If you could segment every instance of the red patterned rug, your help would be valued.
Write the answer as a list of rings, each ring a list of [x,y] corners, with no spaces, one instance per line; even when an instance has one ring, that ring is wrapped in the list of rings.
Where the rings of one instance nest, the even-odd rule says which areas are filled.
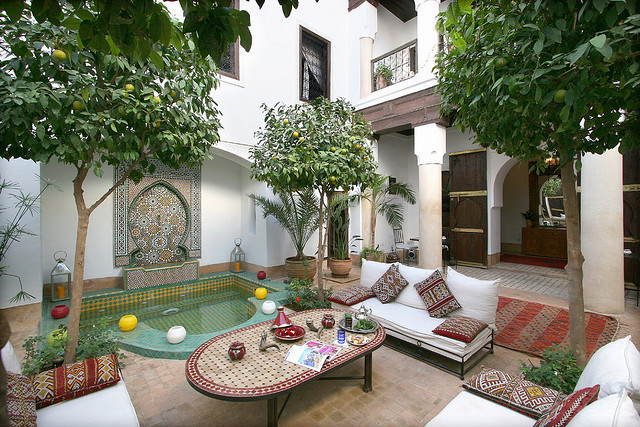
[[[521,255],[513,254],[500,254],[500,261],[503,262],[520,264],[540,266],[559,269],[563,269],[567,263],[567,259],[561,259],[538,257]]]
[[[569,314],[567,310],[542,304],[504,297],[499,297],[496,320],[497,332],[494,344],[541,357],[546,348],[558,344],[562,347],[569,347]],[[613,340],[618,329],[618,321],[613,317],[585,312],[586,328],[586,343],[587,357],[589,357],[599,348]]]

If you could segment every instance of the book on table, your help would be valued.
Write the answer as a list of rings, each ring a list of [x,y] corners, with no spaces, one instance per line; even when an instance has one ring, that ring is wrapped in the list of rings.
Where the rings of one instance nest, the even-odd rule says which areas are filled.
[[[309,341],[302,345],[293,345],[285,357],[285,360],[320,372],[325,361],[333,359],[340,351],[340,348],[313,341]]]

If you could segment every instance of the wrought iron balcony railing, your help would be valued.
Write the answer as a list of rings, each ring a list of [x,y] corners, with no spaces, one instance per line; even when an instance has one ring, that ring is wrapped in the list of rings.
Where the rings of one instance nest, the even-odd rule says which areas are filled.
[[[410,78],[414,76],[416,72],[416,48],[417,42],[415,40],[372,60],[373,91],[375,91]]]

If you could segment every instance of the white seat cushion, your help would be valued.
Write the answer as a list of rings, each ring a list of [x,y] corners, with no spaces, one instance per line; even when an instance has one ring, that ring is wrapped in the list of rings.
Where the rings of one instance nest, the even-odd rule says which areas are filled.
[[[567,427],[635,427],[640,426],[640,417],[626,391],[623,389],[617,394],[613,394],[600,399],[588,405],[576,414],[567,425]]]
[[[20,364],[14,352],[14,350],[10,342],[8,340],[7,342],[0,352],[2,360],[3,365],[6,371],[8,371],[21,374],[22,373]]]
[[[623,389],[627,391],[638,412],[640,412],[640,353],[631,340],[631,335],[607,344],[596,351],[589,360],[576,385],[575,390],[600,384],[599,398],[617,394]]]
[[[451,292],[462,307],[461,309],[456,310],[453,314],[469,317],[483,321],[495,329],[495,321],[498,302],[499,284],[499,280],[489,281],[481,280],[465,276],[449,267],[445,281]]]
[[[516,427],[530,427],[534,425],[536,420],[532,418],[468,392],[462,391],[437,415],[425,426],[432,427],[499,427],[503,426]]]

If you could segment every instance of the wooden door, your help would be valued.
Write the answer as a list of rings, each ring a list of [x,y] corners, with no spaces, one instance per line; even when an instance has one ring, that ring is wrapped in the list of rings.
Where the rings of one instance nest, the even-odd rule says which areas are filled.
[[[487,266],[487,249],[488,245],[487,228],[487,186],[486,149],[449,153],[450,185],[450,241],[452,258],[462,265]]]
[[[625,255],[624,268],[625,283],[631,285],[640,286],[640,258],[640,216],[640,170],[638,167],[640,164],[640,148],[627,153],[623,157],[623,198],[624,244],[624,248],[631,251],[631,254]]]

